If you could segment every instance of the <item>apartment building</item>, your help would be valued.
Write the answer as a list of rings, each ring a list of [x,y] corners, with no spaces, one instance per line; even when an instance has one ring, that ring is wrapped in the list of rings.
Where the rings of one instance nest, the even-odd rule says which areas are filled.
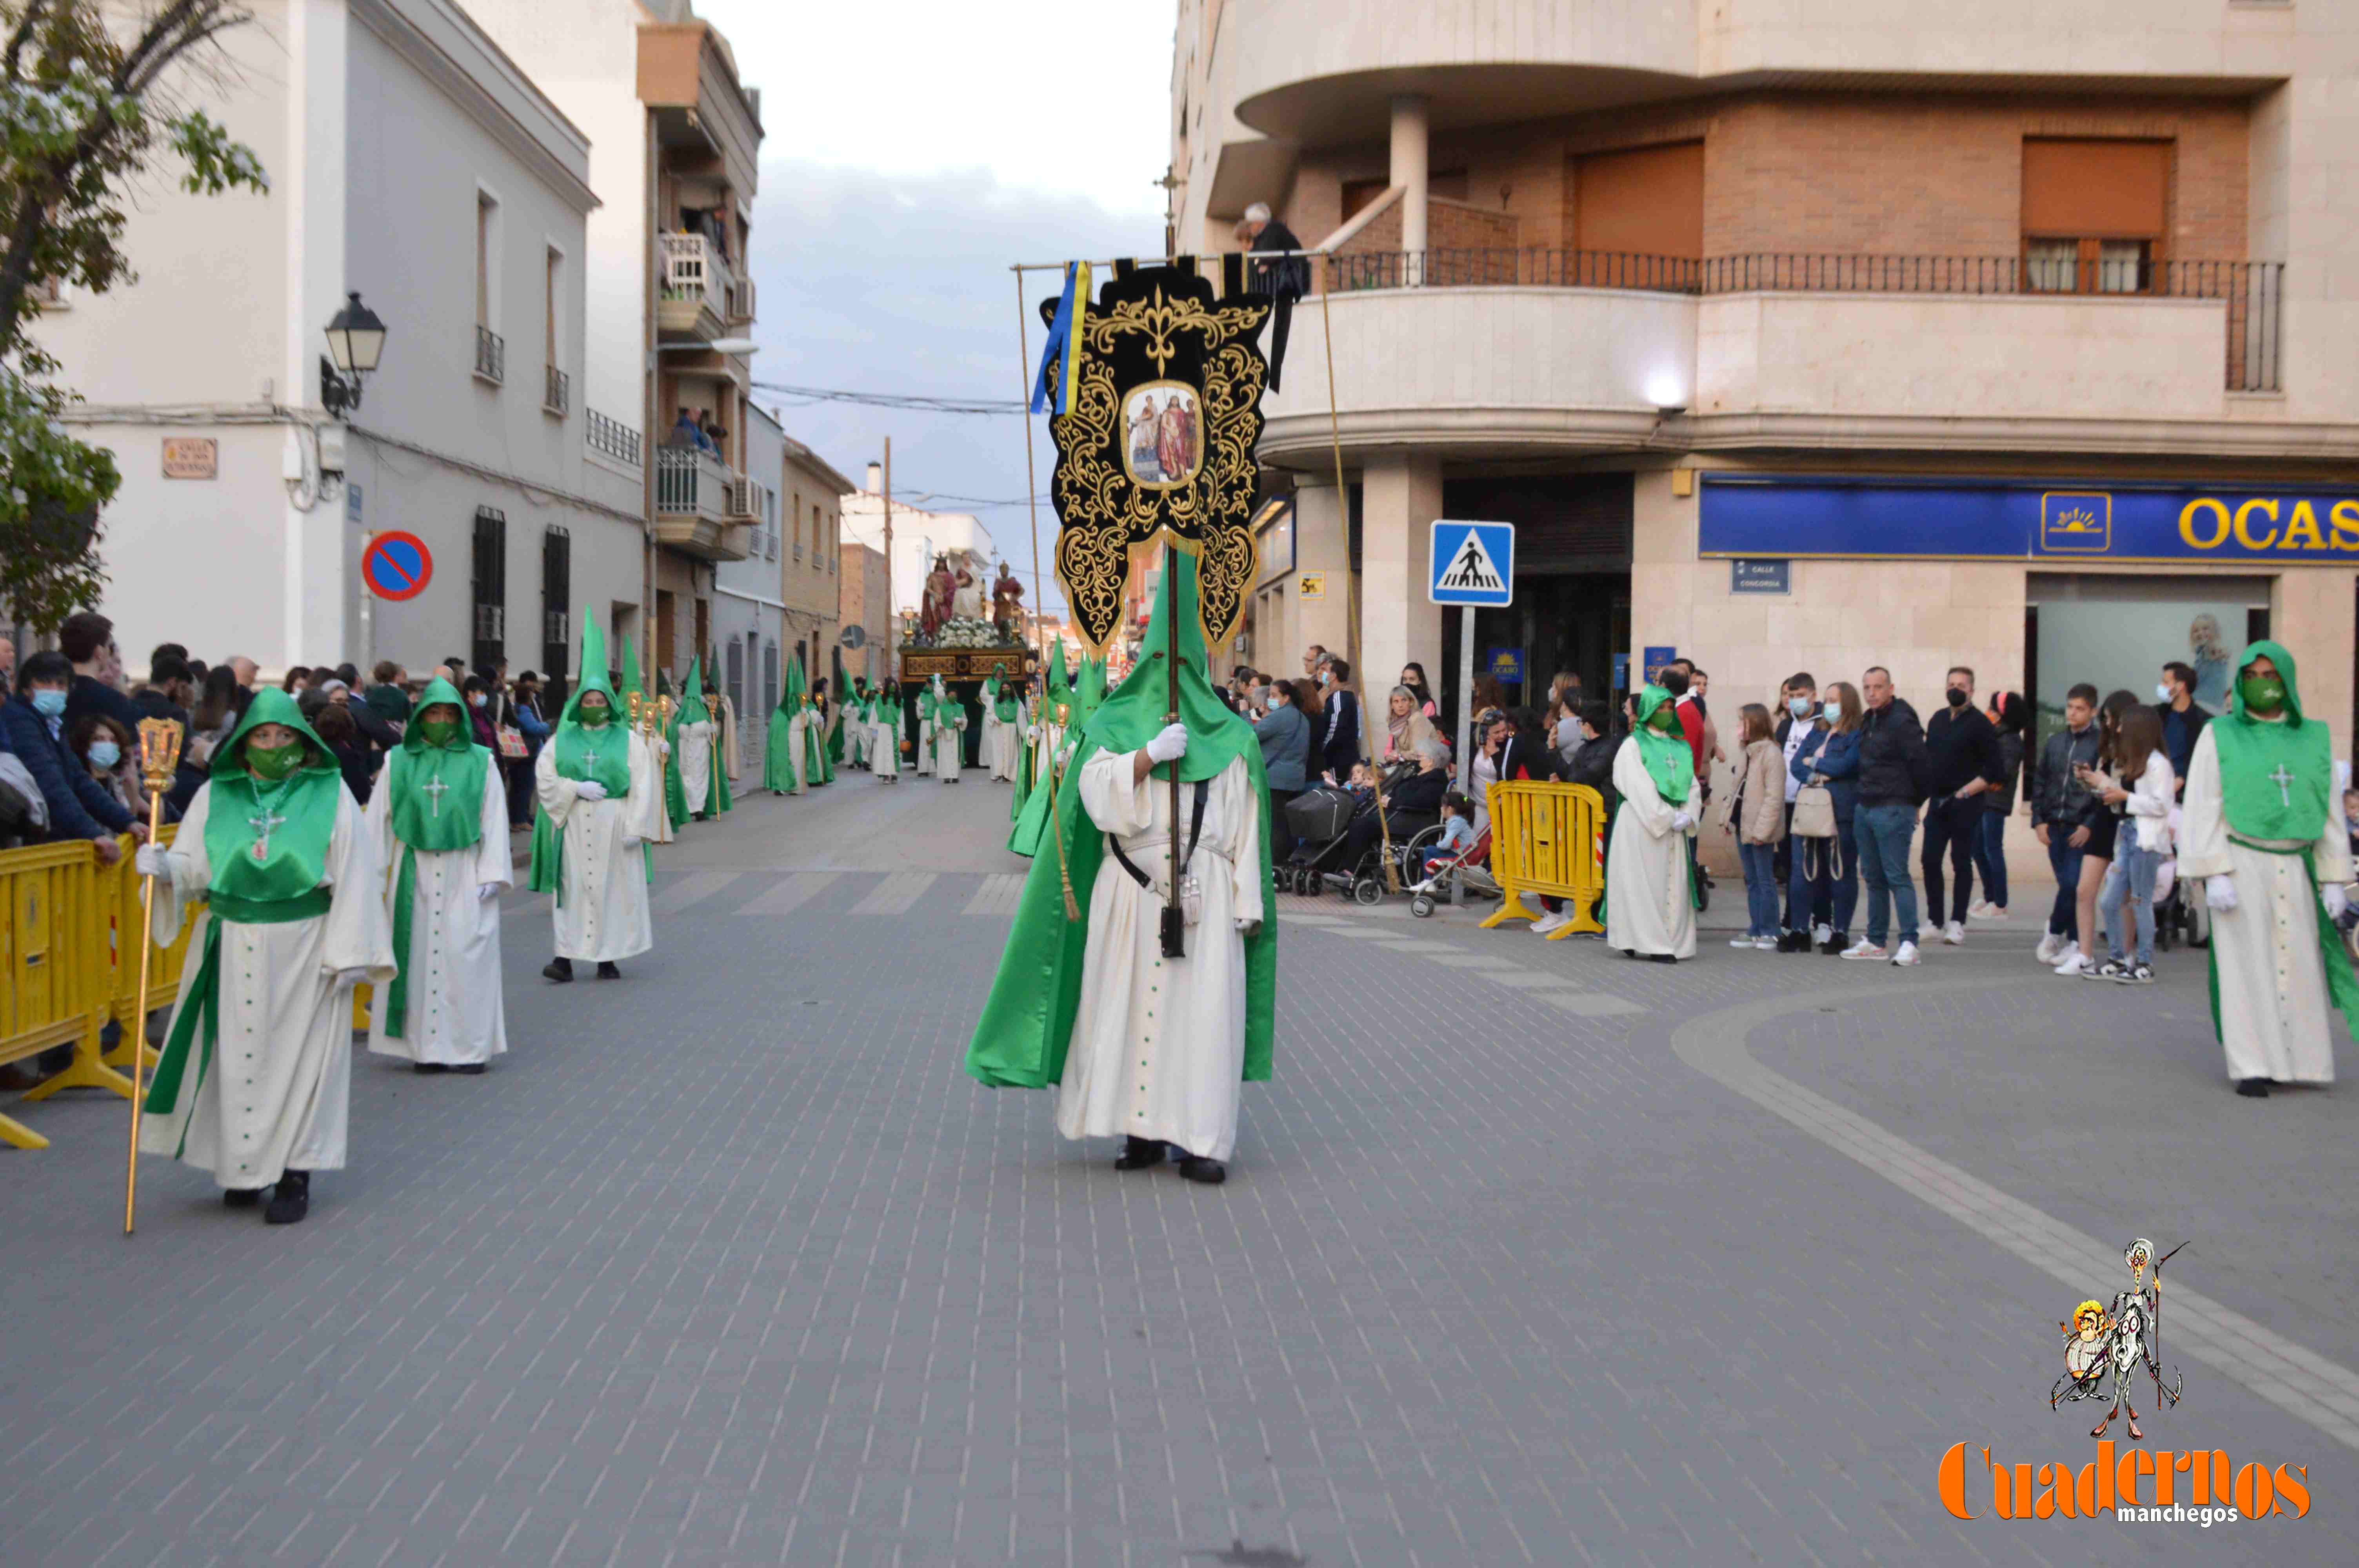
[[[863,647],[843,653],[845,677],[865,677],[874,685],[888,678],[894,622],[890,611],[886,560],[882,551],[846,538],[840,546],[840,623],[844,629],[860,628]]]
[[[211,659],[244,653],[272,674],[289,666],[392,658],[418,671],[449,656],[571,675],[577,605],[641,601],[640,486],[592,460],[581,388],[588,317],[586,217],[595,207],[588,136],[450,0],[255,0],[253,22],[219,35],[228,65],[170,84],[255,148],[272,178],[268,193],[198,199],[157,182],[134,203],[125,244],[140,281],[100,297],[61,289],[37,329],[85,400],[68,416],[82,436],[114,451],[124,484],[104,519],[105,610],[134,667],[156,642],[179,641]],[[413,535],[431,558],[431,579],[384,599],[364,588],[364,549],[387,530]],[[381,361],[356,385],[330,366],[326,330],[355,296],[385,328]]]
[[[2055,709],[2071,682],[2147,692],[2165,659],[2193,663],[2214,697],[2234,649],[2265,629],[2300,654],[2309,704],[2350,745],[2359,503],[2359,282],[2341,254],[2359,204],[2359,8],[2316,0],[2180,0],[1995,8],[1908,0],[1180,0],[1173,85],[1174,244],[1184,252],[1231,250],[1235,218],[1266,200],[1307,244],[1333,253],[1295,328],[1261,455],[1293,483],[1293,507],[1270,512],[1253,628],[1258,663],[1284,668],[1303,642],[1343,643],[1346,582],[1361,585],[1366,676],[1380,687],[1410,658],[1452,687],[1457,617],[1427,602],[1429,522],[1442,516],[1517,524],[1516,604],[1476,616],[1478,657],[1527,673],[1526,694],[1571,668],[1595,691],[1672,648],[1712,670],[1718,700],[1763,699],[1790,670],[1855,680],[1869,663],[1890,665],[1904,694],[1932,700],[1953,662]],[[1334,488],[1325,321],[1330,317],[1344,489]]]
[[[589,218],[591,329],[583,375],[592,461],[637,483],[645,536],[641,590],[610,607],[616,637],[647,638],[648,667],[681,680],[690,660],[715,649],[716,572],[748,558],[766,523],[761,509],[766,480],[749,452],[757,418],[749,398],[756,297],[748,266],[762,130],[759,92],[744,84],[727,38],[695,15],[691,0],[468,0],[482,26],[591,138],[590,183],[601,203]],[[652,603],[652,622],[642,624],[637,606]]]

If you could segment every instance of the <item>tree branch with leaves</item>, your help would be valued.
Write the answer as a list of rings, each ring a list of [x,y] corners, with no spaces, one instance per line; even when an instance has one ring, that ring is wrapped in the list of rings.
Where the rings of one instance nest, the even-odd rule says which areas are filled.
[[[173,72],[201,68],[218,36],[252,19],[239,0],[159,0],[125,16],[124,6],[97,0],[0,0],[0,606],[46,630],[95,601],[105,579],[98,554],[100,509],[114,497],[121,479],[109,452],[71,438],[62,421],[75,395],[59,381],[61,365],[31,337],[31,328],[53,287],[97,295],[137,281],[121,245],[128,222],[125,193],[135,178],[176,164],[180,189],[196,196],[268,189],[266,176],[255,154],[203,111],[176,103],[168,87]]]

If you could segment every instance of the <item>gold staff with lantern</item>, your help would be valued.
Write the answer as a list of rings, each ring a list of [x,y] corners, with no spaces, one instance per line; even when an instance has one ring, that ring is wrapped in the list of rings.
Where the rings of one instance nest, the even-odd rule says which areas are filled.
[[[144,1107],[142,1076],[152,970],[156,878],[150,875],[143,879],[140,969],[136,1011],[128,1023],[132,1076],[131,1116],[124,1227],[126,1237],[134,1233],[136,1210],[140,1131]],[[184,733],[179,722],[159,719],[146,719],[138,724],[143,783],[149,798],[149,844],[158,842],[164,796],[173,782]]]

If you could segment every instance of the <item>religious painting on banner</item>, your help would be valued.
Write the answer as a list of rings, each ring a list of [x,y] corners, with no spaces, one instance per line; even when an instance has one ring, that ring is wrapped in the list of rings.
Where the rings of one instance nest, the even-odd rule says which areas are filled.
[[[1093,654],[1103,657],[1121,628],[1129,565],[1133,556],[1162,542],[1197,557],[1201,626],[1208,645],[1222,646],[1236,634],[1256,571],[1256,548],[1248,524],[1258,490],[1257,446],[1268,367],[1256,341],[1272,304],[1266,296],[1245,291],[1242,266],[1224,257],[1220,288],[1184,257],[1175,265],[1141,267],[1122,264],[1076,321],[1070,409],[1049,420],[1059,456],[1050,488],[1060,525],[1055,562],[1077,630]]]

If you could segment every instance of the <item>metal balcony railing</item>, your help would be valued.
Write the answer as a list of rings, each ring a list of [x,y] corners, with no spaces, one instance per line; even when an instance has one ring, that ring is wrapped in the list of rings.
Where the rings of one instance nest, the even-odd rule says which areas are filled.
[[[730,490],[742,479],[713,455],[688,447],[664,447],[657,449],[657,510],[659,514],[700,515],[717,522],[729,519]]]
[[[1325,260],[1337,292],[1453,287],[1585,287],[1703,296],[1747,292],[1832,292],[1993,296],[2074,294],[2101,298],[2178,297],[2222,300],[2227,311],[2225,386],[2232,392],[2275,392],[2281,388],[2281,330],[2285,263],[2262,261],[2152,260],[2049,263],[2019,257],[1759,253],[1698,258],[1528,247],[1342,254]]]
[[[589,407],[585,410],[586,421],[585,441],[589,448],[633,467],[642,465],[642,438],[638,430]]]
[[[658,233],[658,251],[662,267],[662,287],[666,298],[695,298],[723,320],[740,320],[751,318],[753,302],[752,286],[739,279],[713,243],[702,234],[669,232]],[[742,312],[737,297],[742,290]]]
[[[475,330],[474,373],[496,384],[505,382],[505,345],[503,337],[484,326],[478,325]]]
[[[555,365],[545,365],[544,408],[547,412],[562,416],[570,410],[570,376]]]

